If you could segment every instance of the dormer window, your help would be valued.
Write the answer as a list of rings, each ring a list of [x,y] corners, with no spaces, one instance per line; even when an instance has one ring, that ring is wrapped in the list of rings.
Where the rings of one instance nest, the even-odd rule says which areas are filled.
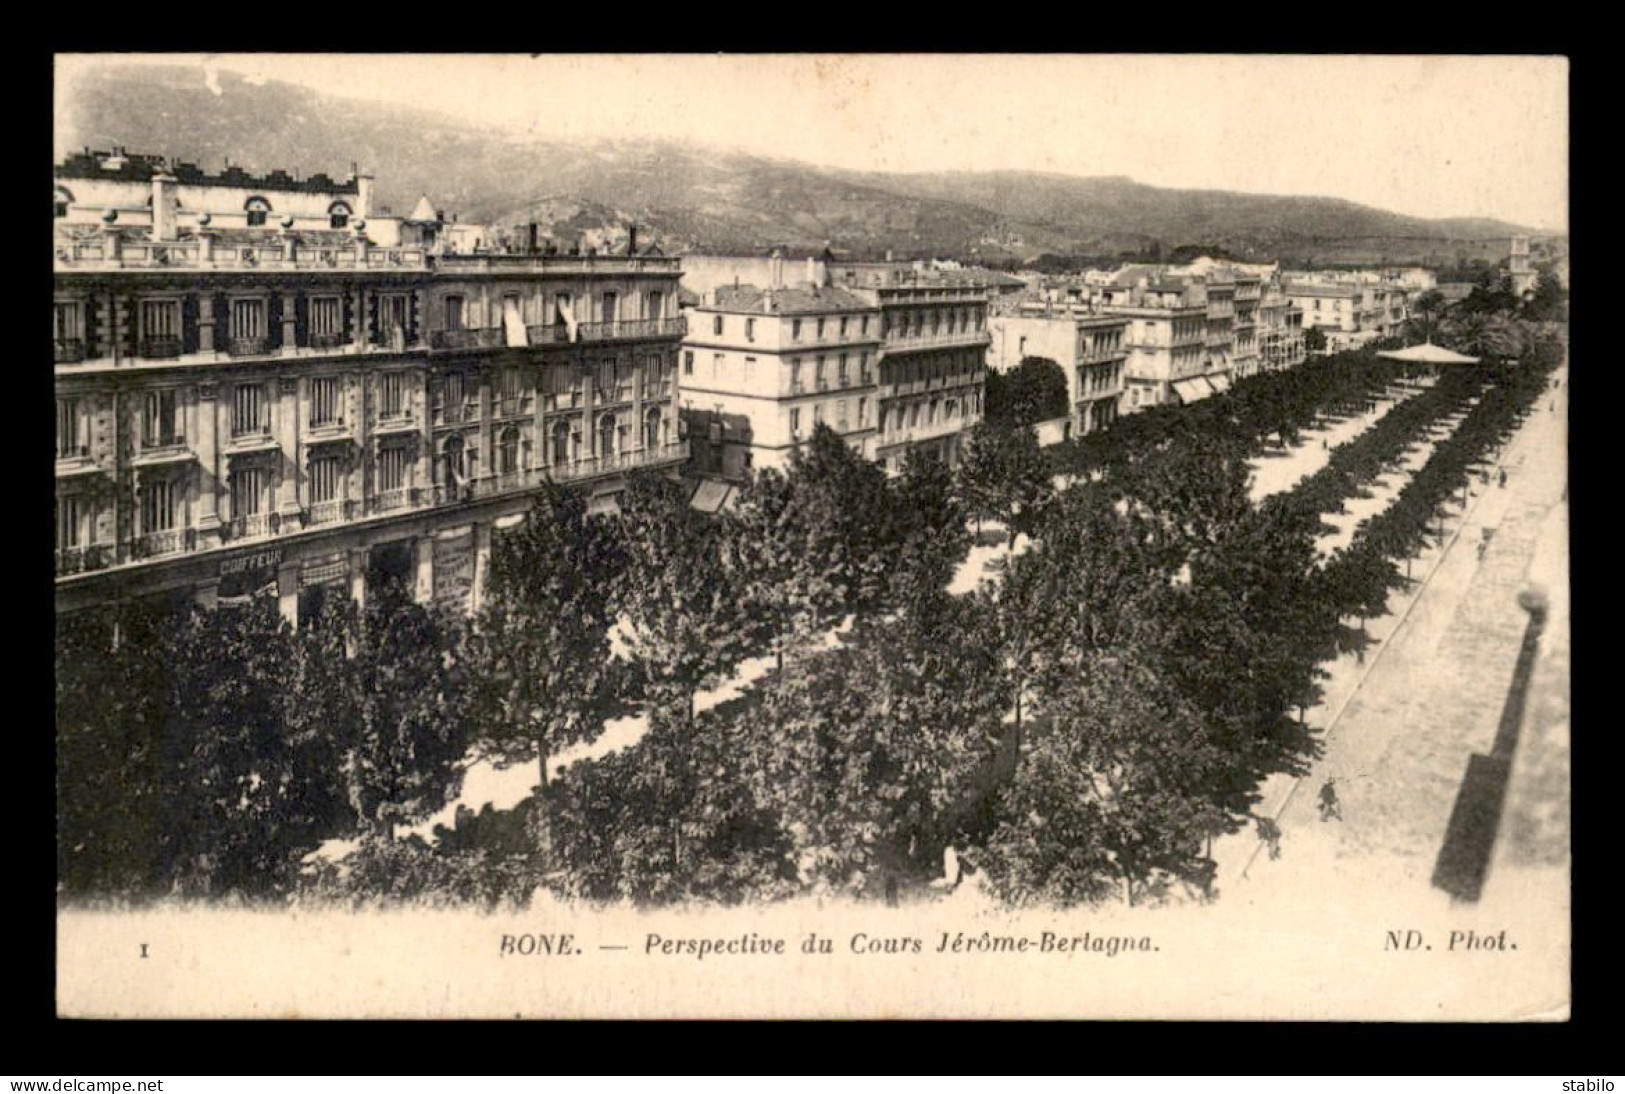
[[[345,202],[335,202],[329,207],[330,228],[335,229],[344,229],[348,227],[351,215],[351,208]]]
[[[245,204],[246,223],[250,227],[261,227],[266,226],[271,209],[269,202],[260,197],[252,197]]]
[[[54,191],[54,218],[61,219],[68,215],[69,207],[73,200],[71,193],[64,188],[58,186]]]

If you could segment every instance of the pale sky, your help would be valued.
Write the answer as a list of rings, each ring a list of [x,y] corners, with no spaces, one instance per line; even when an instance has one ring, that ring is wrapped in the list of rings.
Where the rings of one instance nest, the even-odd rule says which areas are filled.
[[[361,55],[174,55],[59,57],[59,76],[66,82],[86,64],[145,62],[215,65],[255,78],[286,80],[326,93],[428,108],[502,128],[560,138],[676,138],[835,167],[892,171],[1027,169],[1085,176],[1121,174],[1150,185],[1339,197],[1418,217],[1488,216],[1548,231],[1567,230],[1568,61],[1535,57],[1419,57],[976,55]]]

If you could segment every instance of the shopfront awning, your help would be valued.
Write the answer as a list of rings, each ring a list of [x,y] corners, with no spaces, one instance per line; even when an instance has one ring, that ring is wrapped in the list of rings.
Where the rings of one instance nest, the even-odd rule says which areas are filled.
[[[614,516],[620,513],[618,494],[599,494],[588,499],[586,511],[588,515]]]
[[[1207,397],[1213,393],[1211,386],[1206,383],[1199,377],[1174,382],[1172,386],[1180,399],[1184,403],[1191,403]]]
[[[725,505],[734,489],[731,484],[715,480],[705,480],[700,483],[693,496],[690,503],[693,508],[702,512],[713,514],[718,512]]]
[[[1231,383],[1229,373],[1218,372],[1206,375],[1202,377],[1213,389],[1217,393],[1222,393],[1229,390]]]

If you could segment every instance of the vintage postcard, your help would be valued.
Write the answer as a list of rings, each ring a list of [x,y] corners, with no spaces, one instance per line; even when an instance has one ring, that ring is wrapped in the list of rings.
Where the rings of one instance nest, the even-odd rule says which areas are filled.
[[[57,1013],[77,1017],[1131,1018],[1531,1022],[1570,1016],[1567,60],[1560,57],[953,55],[244,55],[58,55],[54,200]]]

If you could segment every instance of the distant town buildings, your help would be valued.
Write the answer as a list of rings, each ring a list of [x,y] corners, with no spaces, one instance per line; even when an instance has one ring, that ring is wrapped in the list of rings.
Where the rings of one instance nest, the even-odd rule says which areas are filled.
[[[1305,327],[1320,330],[1327,338],[1327,348],[1333,352],[1355,348],[1380,340],[1399,336],[1409,315],[1409,301],[1432,284],[1433,278],[1424,271],[1358,271],[1288,272],[1284,289],[1289,299],[1303,311]]]
[[[219,174],[118,152],[72,156],[55,177],[54,352],[56,383],[56,602],[59,613],[110,601],[217,601],[265,592],[293,619],[327,593],[363,599],[378,580],[398,579],[417,597],[466,610],[477,604],[493,534],[528,510],[531,493],[548,480],[578,484],[607,506],[632,467],[677,469],[688,460],[678,417],[678,260],[646,252],[594,255],[478,251],[480,233],[448,222],[426,199],[402,219],[378,215],[365,173],[343,181],[228,169]]]

